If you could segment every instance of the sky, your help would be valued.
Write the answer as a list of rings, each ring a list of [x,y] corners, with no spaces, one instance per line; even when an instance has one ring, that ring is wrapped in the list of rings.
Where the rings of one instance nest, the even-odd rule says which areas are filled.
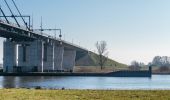
[[[19,8],[23,15],[29,15],[33,16],[34,28],[39,28],[41,21],[41,15],[43,20],[43,28],[62,28],[63,39],[67,41],[72,42],[88,49],[96,52],[95,43],[98,41],[103,41],[103,40],[107,42],[107,48],[109,52],[109,57],[112,59],[122,63],[129,64],[134,60],[146,63],[151,62],[154,56],[170,56],[170,0],[15,0]],[[3,43],[4,39],[0,38],[0,62],[2,62],[3,56]],[[3,0],[0,0],[0,5],[7,15],[11,15],[4,4]],[[7,0],[10,4],[11,0]],[[13,11],[16,12],[16,11],[13,7]]]

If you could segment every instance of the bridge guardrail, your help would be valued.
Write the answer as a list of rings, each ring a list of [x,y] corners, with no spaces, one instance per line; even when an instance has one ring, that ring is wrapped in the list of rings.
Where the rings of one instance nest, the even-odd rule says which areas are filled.
[[[28,29],[24,26],[20,25],[20,27],[18,27],[18,25],[14,23],[10,22],[10,24],[9,24],[4,20],[0,19],[0,23],[1,22],[8,25],[19,28],[25,30],[26,30]]]

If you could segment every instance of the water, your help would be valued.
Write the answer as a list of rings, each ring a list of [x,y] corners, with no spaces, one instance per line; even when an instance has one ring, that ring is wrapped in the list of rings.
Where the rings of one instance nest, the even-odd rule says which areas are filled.
[[[55,89],[60,89],[63,87],[65,87],[67,89],[120,89],[118,90],[127,89],[168,89],[170,90],[170,75],[153,75],[152,78],[142,78],[134,77],[136,78],[118,77],[65,77],[47,76],[39,76],[33,77],[28,76],[18,77],[0,76],[0,88],[33,88],[37,86],[40,86],[44,88]]]

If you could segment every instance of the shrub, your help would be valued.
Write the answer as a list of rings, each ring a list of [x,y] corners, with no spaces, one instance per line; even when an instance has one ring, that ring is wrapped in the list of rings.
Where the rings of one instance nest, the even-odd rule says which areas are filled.
[[[130,67],[129,65],[129,70],[134,71],[139,71],[141,67],[139,66],[131,65]]]
[[[169,71],[169,67],[167,66],[161,66],[159,69],[160,72],[165,72]]]

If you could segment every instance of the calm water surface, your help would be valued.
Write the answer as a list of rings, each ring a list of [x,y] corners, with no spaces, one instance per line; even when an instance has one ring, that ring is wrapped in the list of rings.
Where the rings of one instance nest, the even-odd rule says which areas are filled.
[[[40,86],[44,88],[47,88],[52,89],[50,88],[59,89],[63,87],[64,87],[67,89],[121,89],[119,90],[124,89],[170,89],[170,75],[153,75],[152,78],[135,78],[117,77],[65,77],[47,76],[42,76],[32,77],[28,76],[20,77],[14,77],[0,76],[0,88],[33,88],[37,86]]]

